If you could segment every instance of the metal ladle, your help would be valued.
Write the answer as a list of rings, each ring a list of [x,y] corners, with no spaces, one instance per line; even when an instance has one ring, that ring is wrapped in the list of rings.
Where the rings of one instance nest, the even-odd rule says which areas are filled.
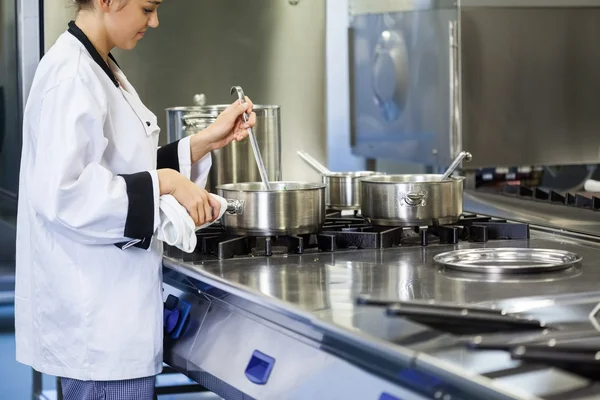
[[[267,191],[271,190],[267,174],[257,141],[252,129],[250,127],[248,130],[250,140],[254,155],[258,168],[261,179]],[[243,90],[240,86],[233,86],[230,91],[232,95],[237,92],[238,97],[242,104],[246,102],[245,97]],[[247,112],[244,112],[243,117],[245,123],[249,120],[249,116]]]
[[[463,160],[467,161],[467,162],[471,161],[472,157],[471,153],[464,151],[462,151],[457,157],[454,161],[445,172],[442,176],[440,180],[442,181],[447,180],[450,176],[460,164]]]
[[[313,157],[302,151],[297,151],[298,156],[299,156],[310,166],[315,170],[320,173],[324,175],[331,175],[332,173],[331,171],[322,164],[320,163],[315,159]]]

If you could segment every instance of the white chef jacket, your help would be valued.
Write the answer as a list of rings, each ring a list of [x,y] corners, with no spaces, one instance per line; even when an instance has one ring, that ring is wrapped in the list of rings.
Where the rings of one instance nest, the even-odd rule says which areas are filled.
[[[210,154],[191,167],[189,138],[158,149],[159,129],[155,115],[147,109],[112,57],[109,68],[82,31],[71,21],[69,30],[61,35],[39,64],[24,113],[23,140],[18,207],[15,308],[16,360],[46,374],[82,380],[122,380],[156,375],[162,368],[163,310],[162,281],[162,243],[154,238],[159,221],[159,188],[156,170],[160,167],[172,167],[204,186],[211,164]]]

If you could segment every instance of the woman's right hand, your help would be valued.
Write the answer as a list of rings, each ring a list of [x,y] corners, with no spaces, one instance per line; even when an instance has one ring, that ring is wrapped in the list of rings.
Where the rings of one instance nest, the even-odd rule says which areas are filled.
[[[170,194],[185,208],[193,220],[196,226],[200,226],[208,222],[214,221],[220,212],[220,203],[210,195],[205,189],[201,188],[175,170],[171,169],[159,169],[158,174],[160,189],[160,194]]]

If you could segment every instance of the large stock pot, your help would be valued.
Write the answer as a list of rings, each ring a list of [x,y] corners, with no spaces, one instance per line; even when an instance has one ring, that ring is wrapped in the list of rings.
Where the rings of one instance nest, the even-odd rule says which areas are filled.
[[[256,182],[261,180],[249,140],[246,139],[240,142],[235,141],[221,149],[212,152],[212,165],[206,187],[208,191],[217,194],[216,187],[222,184],[245,182]],[[263,158],[269,180],[274,181],[282,181],[281,160],[280,107],[275,105],[255,105],[253,110],[257,117],[257,123],[253,129]],[[200,131],[204,129],[214,122],[219,114],[229,105],[206,105],[204,106],[176,107],[167,109],[167,133],[169,143]]]

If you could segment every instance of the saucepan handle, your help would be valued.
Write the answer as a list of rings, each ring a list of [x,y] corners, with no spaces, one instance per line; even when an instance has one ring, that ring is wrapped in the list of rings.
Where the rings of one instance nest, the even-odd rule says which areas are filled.
[[[243,200],[239,200],[227,199],[227,208],[226,212],[231,215],[241,215],[243,214],[244,206],[244,202]]]
[[[404,194],[403,198],[406,205],[413,207],[420,206],[424,205],[426,200],[427,194],[427,192],[422,191],[420,192],[412,192]]]

